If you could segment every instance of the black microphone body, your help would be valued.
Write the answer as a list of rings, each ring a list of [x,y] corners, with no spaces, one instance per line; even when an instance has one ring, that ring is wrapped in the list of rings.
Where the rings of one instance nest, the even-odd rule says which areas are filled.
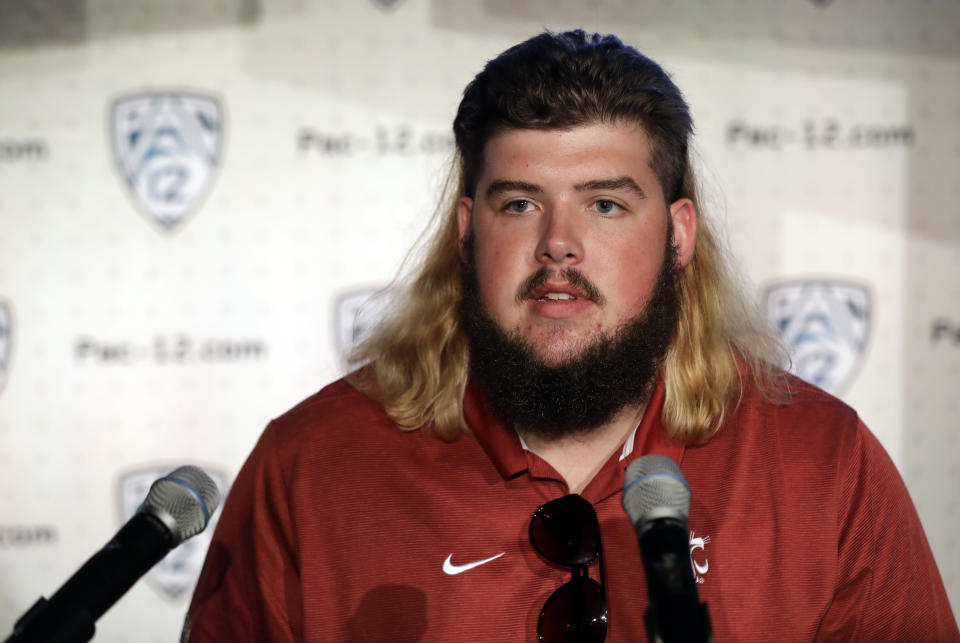
[[[93,556],[48,600],[42,597],[15,624],[13,633],[6,643],[46,642],[55,643],[72,643],[90,641],[95,631],[95,622],[142,576],[166,555],[176,542],[170,530],[160,519],[149,513],[138,513],[131,518],[103,548]]]
[[[711,629],[706,604],[699,601],[696,585],[691,567],[686,522],[673,518],[658,518],[648,522],[637,530],[651,605],[644,616],[649,640],[670,643],[675,641],[696,642],[711,640]]]

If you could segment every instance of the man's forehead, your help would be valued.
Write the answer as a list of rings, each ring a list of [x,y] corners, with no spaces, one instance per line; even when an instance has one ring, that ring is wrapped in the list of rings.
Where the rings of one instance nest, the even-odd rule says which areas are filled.
[[[478,180],[483,191],[504,191],[508,189],[535,190],[538,182],[527,179],[542,173],[564,172],[564,177],[576,189],[630,189],[642,193],[642,185],[655,178],[646,131],[639,125],[631,122],[591,122],[573,127],[548,129],[508,129],[491,136],[484,146]]]

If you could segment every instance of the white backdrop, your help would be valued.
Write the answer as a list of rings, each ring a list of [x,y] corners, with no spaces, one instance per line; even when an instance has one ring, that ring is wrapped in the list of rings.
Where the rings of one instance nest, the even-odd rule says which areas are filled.
[[[806,372],[857,408],[893,456],[914,498],[956,611],[960,611],[960,508],[960,426],[960,6],[955,2],[896,3],[861,0],[536,1],[348,0],[225,0],[207,3],[0,0],[0,637],[40,595],[48,596],[117,529],[147,482],[178,463],[200,463],[228,485],[267,421],[342,373],[341,337],[349,339],[357,294],[387,284],[434,209],[450,146],[450,125],[462,89],[488,58],[544,28],[612,31],[665,65],[689,98],[698,127],[697,146],[707,190],[708,215],[723,221],[744,270]],[[166,641],[176,639],[205,541],[200,540],[140,583],[98,623],[98,641]]]

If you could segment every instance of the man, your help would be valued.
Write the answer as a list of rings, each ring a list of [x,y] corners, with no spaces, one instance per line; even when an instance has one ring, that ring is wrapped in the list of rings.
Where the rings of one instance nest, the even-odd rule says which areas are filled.
[[[675,459],[691,487],[690,544],[700,599],[707,603],[716,640],[960,640],[937,570],[909,497],[888,456],[851,410],[836,399],[775,369],[777,347],[731,285],[720,250],[698,205],[686,147],[693,127],[684,98],[661,68],[617,39],[579,32],[537,36],[497,56],[467,87],[455,121],[458,178],[431,246],[399,305],[356,354],[365,367],[300,404],[270,424],[232,487],[191,606],[184,638],[191,641],[554,641],[574,612],[599,625],[585,641],[645,641],[643,617],[648,601],[636,535],[620,504],[624,471],[632,461],[651,452]],[[591,505],[599,522],[599,537],[578,562],[553,555],[541,528],[562,513],[556,500],[574,492],[591,504],[568,514],[574,535],[590,540]]]

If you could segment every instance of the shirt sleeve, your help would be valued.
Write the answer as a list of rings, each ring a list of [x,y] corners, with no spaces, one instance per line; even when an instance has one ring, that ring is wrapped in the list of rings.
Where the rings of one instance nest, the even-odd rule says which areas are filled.
[[[187,614],[182,641],[192,643],[235,640],[290,642],[302,640],[302,609],[297,552],[285,474],[277,460],[276,435],[272,424],[264,433],[235,480],[226,500]]]
[[[872,433],[859,420],[856,432],[851,432],[852,443],[844,450],[838,466],[837,479],[840,491],[838,521],[838,563],[839,581],[833,599],[824,616],[817,637],[818,641],[854,640],[875,641],[960,641],[960,635],[938,570],[915,509],[903,482],[888,455]]]

